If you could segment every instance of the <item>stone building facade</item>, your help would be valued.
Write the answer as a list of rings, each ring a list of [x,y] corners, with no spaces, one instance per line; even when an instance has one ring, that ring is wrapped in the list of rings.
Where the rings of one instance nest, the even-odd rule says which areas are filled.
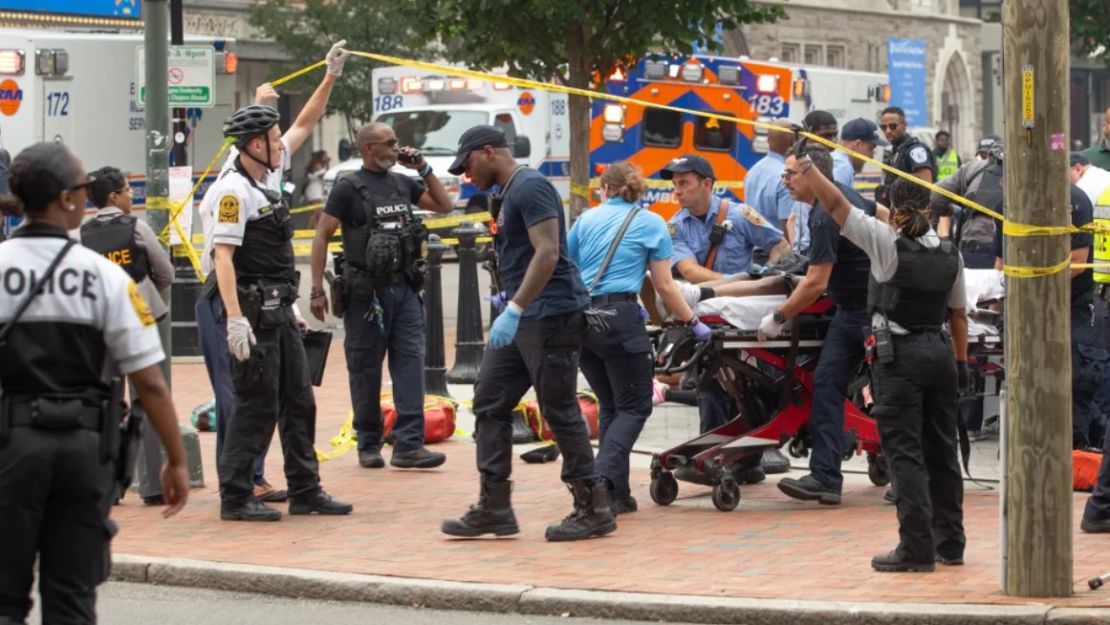
[[[764,0],[763,4],[779,4],[785,8],[788,18],[772,24],[753,24],[725,36],[726,54],[735,55],[745,54],[755,59],[772,59],[809,65],[824,65],[853,70],[886,73],[888,38],[920,38],[926,42],[926,99],[930,128],[950,130],[954,144],[961,154],[971,155],[981,134],[982,66],[980,55],[981,20],[960,16],[958,0]]]

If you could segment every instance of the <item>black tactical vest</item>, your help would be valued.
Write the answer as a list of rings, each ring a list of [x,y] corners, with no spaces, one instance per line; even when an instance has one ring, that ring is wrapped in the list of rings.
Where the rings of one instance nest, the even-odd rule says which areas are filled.
[[[896,241],[898,267],[893,277],[888,282],[878,283],[873,276],[870,280],[868,302],[871,310],[884,312],[890,320],[909,330],[938,329],[946,320],[948,295],[959,274],[959,253],[950,241],[942,241],[937,248],[928,248],[917,241],[901,235]]]
[[[398,181],[390,174],[390,178],[394,183],[394,193],[388,196],[375,195],[356,172],[346,179],[354,185],[361,198],[361,207],[365,216],[365,225],[358,227],[344,226],[342,234],[345,256],[354,267],[367,273],[375,284],[392,284],[408,282],[418,289],[422,286],[424,277],[424,261],[427,251],[427,230],[415,215],[410,201]]]
[[[122,214],[107,220],[93,218],[81,226],[81,243],[86,247],[104,256],[125,270],[136,284],[150,276],[149,259],[145,249],[137,244],[135,231],[138,218],[126,214]]]
[[[260,210],[260,217],[246,222],[242,244],[234,251],[233,262],[237,279],[249,283],[261,280],[293,283],[295,278],[295,258],[292,245],[293,229],[288,207],[280,193],[260,187],[243,172],[237,169],[238,174],[245,176],[254,189],[265,196],[269,204]]]
[[[908,136],[895,148],[887,150],[884,159],[884,164],[906,173],[912,174],[912,163],[908,153],[915,147],[920,146],[928,151],[928,147],[915,137]],[[890,207],[890,189],[897,178],[894,174],[884,171],[881,185],[876,189],[875,198],[878,203]]]

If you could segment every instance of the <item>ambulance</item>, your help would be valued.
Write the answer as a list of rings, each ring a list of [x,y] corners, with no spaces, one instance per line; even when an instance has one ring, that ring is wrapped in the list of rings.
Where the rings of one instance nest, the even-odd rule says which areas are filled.
[[[129,174],[137,208],[143,208],[145,196],[146,136],[144,129],[144,109],[139,99],[138,54],[143,42],[143,34],[102,34],[9,29],[0,29],[0,144],[14,157],[21,149],[40,141],[59,141],[71,147],[89,171],[109,164]],[[214,107],[187,109],[189,129],[186,138],[189,163],[202,168],[222,146],[222,123],[233,111],[235,92],[235,72],[237,60],[232,50],[234,41],[187,36],[185,45],[214,47]]]
[[[470,212],[485,210],[487,199],[464,177],[453,177],[445,171],[455,156],[459,137],[468,128],[483,123],[502,129],[518,161],[541,171],[553,182],[565,201],[569,196],[570,155],[567,95],[540,90],[518,88],[496,79],[479,80],[432,74],[401,66],[376,69],[372,75],[375,120],[394,127],[401,144],[420,148],[453,198],[456,208]],[[718,192],[742,199],[742,180],[747,170],[766,153],[766,130],[660,109],[596,100],[591,104],[590,151],[590,176],[595,178],[612,162],[631,161],[654,181],[644,204],[668,218],[678,210],[667,183],[658,180],[659,171],[674,158],[691,151],[703,155],[713,164],[720,182]],[[791,117],[792,71],[786,66],[735,59],[694,55],[683,57],[646,58],[611,75],[603,87],[610,93],[649,102],[701,111],[710,111],[749,120]],[[325,192],[340,176],[362,166],[358,158],[342,162],[325,175]]]

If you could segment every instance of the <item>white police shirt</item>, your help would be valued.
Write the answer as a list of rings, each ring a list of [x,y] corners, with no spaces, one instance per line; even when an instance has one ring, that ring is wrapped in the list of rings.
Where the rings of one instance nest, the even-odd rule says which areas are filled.
[[[41,294],[36,297],[11,331],[5,347],[0,350],[0,373],[5,393],[36,395],[46,393],[80,393],[92,388],[107,392],[109,379],[118,372],[129,374],[161,362],[164,354],[154,318],[135,284],[122,268],[82,245],[75,245],[64,257]],[[0,247],[0,326],[9,320],[68,240],[66,232],[58,227],[28,223]]]
[[[205,245],[201,260],[202,272],[207,276],[214,271],[214,247],[217,242],[237,246],[241,246],[246,223],[267,215],[271,202],[259,188],[269,190],[280,194],[284,170],[291,169],[291,157],[286,143],[283,138],[282,163],[278,170],[268,172],[262,181],[256,182],[257,186],[236,170],[234,163],[240,152],[233,146],[217,179],[206,191],[198,210],[202,223]]]

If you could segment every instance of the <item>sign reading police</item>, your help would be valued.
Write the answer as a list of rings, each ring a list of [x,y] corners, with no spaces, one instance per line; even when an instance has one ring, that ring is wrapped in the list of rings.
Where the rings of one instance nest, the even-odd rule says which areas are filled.
[[[213,86],[215,78],[214,47],[208,46],[173,46],[169,49],[167,82],[169,86],[169,106],[174,107],[191,107],[210,108],[215,105],[214,91]],[[138,104],[145,107],[146,98],[144,45],[136,48],[136,82],[138,89]]]
[[[45,13],[137,20],[141,18],[141,0],[0,0],[0,10],[12,10]]]

